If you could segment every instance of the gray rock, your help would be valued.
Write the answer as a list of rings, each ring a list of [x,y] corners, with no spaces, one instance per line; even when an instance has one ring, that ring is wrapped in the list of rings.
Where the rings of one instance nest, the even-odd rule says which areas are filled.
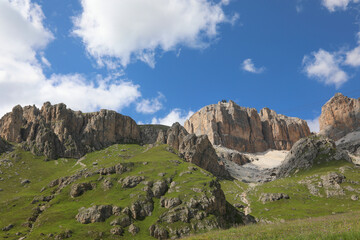
[[[150,225],[149,231],[151,236],[158,239],[167,239],[169,235],[168,231],[163,227],[158,225],[152,225],[151,227]]]
[[[140,220],[144,219],[146,217],[151,215],[154,208],[154,203],[151,198],[147,199],[138,200],[132,203],[132,204],[130,207],[130,211],[133,219]]]
[[[356,195],[352,195],[351,198],[351,200],[356,201],[360,200],[358,199],[360,198]]]
[[[159,198],[165,194],[168,189],[168,186],[165,181],[158,181],[153,184],[152,191],[155,197]]]
[[[103,222],[112,215],[112,211],[113,207],[110,205],[96,205],[89,208],[84,208],[84,207],[79,209],[79,213],[76,216],[76,220],[81,223],[84,224],[92,223],[97,222]]]
[[[85,192],[91,190],[95,188],[95,184],[89,183],[76,183],[78,184],[73,184],[71,187],[70,196],[74,198],[80,196]]]
[[[114,219],[110,224],[110,225],[114,226],[118,225],[124,228],[125,228],[131,224],[131,220],[129,216],[125,214],[121,214],[118,218]]]
[[[21,185],[25,185],[31,183],[31,181],[29,179],[25,179],[21,181]]]
[[[287,199],[291,198],[286,194],[282,193],[262,193],[260,196],[259,201],[263,203],[264,205],[267,202],[272,202],[283,199]]]
[[[115,227],[111,229],[110,232],[112,235],[116,235],[121,236],[124,234],[124,229],[121,227]]]
[[[167,198],[161,197],[160,202],[161,207],[164,207],[170,209],[168,208],[172,208],[177,206],[181,204],[182,202],[179,197],[171,198]]]
[[[13,224],[11,224],[7,225],[7,226],[2,228],[2,231],[7,231],[11,230],[14,226]]]
[[[140,228],[133,224],[131,224],[128,229],[128,230],[132,235],[136,235],[140,230]]]
[[[131,188],[135,187],[146,178],[142,177],[144,176],[129,176],[123,179],[119,180],[119,183],[121,183],[123,188]]]

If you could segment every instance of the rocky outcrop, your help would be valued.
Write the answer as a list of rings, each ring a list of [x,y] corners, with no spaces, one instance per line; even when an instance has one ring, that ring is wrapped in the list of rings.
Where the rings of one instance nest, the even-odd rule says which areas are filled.
[[[345,96],[340,93],[336,93],[322,108],[322,112],[319,119],[320,129],[320,134],[330,138],[334,140],[337,140],[343,137],[349,133],[358,129],[360,129],[360,98],[358,99],[349,98]]]
[[[214,148],[215,149],[217,154],[220,159],[226,159],[235,163],[239,165],[243,165],[247,163],[251,162],[251,161],[246,155],[239,152],[235,150],[230,149],[217,145],[215,145]]]
[[[23,108],[19,105],[13,108],[12,112],[8,113],[1,118],[0,123],[0,137],[10,142],[22,143],[25,149],[30,150],[35,154],[40,155],[44,155],[52,159],[63,157],[78,158],[91,151],[98,150],[116,143],[129,143],[140,142],[140,130],[136,123],[130,117],[124,116],[113,111],[105,110],[93,113],[84,113],[67,109],[65,104],[52,105],[47,101],[40,110],[34,106],[27,106]]]
[[[346,153],[340,149],[336,149],[335,143],[330,139],[324,137],[318,136],[311,136],[300,140],[293,146],[291,150],[286,157],[284,161],[277,171],[277,177],[284,177],[294,173],[297,171],[311,168],[314,164],[320,164],[325,161],[327,162],[331,161],[342,160],[352,161]]]
[[[112,211],[113,207],[110,205],[101,205],[97,206],[98,205],[88,208],[84,208],[84,207],[79,209],[79,213],[76,216],[76,220],[81,223],[84,224],[92,223],[97,222],[103,222],[112,215]]]
[[[278,114],[274,111],[267,108],[262,109],[259,114],[256,109],[241,107],[232,101],[229,101],[207,106],[198,111],[185,122],[184,127],[189,133],[193,133],[197,135],[201,135],[206,134],[213,145],[219,145],[242,152],[262,152],[268,149],[285,150],[289,150],[295,142],[302,138],[310,135],[310,131],[306,121],[299,119]]]
[[[170,127],[163,125],[139,125],[139,126],[141,130],[141,142],[144,144],[152,144],[157,142],[158,141],[158,137],[161,131],[162,136],[169,128]]]
[[[277,201],[283,199],[287,199],[291,198],[286,194],[282,193],[262,193],[260,196],[259,201],[263,203],[264,205],[267,202],[272,202]]]
[[[198,136],[194,134],[190,134],[178,123],[174,123],[171,128],[167,130],[166,134],[160,131],[158,139],[160,143],[165,143],[179,152],[179,156],[183,158],[185,161],[193,163],[202,168],[212,173],[217,176],[224,177],[229,177],[229,175],[225,168],[219,160],[217,155],[211,143],[206,135]]]

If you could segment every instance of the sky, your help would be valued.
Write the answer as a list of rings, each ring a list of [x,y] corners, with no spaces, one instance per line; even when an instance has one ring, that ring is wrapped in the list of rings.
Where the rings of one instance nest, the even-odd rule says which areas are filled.
[[[47,100],[54,104],[64,102],[70,109],[91,112],[101,109],[110,109],[131,117],[140,124],[161,124],[170,125],[177,121],[182,123],[195,112],[207,105],[216,103],[222,100],[232,100],[241,106],[261,109],[266,106],[278,113],[307,120],[311,130],[318,131],[318,118],[321,113],[321,108],[337,91],[353,98],[359,98],[360,91],[360,0],[130,0],[0,0],[0,116],[10,111],[16,104],[41,106]]]

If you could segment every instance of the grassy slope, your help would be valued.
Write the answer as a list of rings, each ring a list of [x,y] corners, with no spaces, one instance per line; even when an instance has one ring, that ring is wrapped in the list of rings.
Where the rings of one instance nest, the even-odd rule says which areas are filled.
[[[42,187],[46,186],[53,180],[63,176],[69,176],[81,169],[87,168],[93,170],[114,165],[118,163],[133,163],[132,171],[119,175],[113,174],[104,178],[110,178],[114,185],[110,190],[105,191],[102,187],[102,181],[97,181],[99,175],[80,179],[76,182],[95,182],[97,186],[95,190],[85,192],[81,197],[71,198],[69,194],[71,185],[67,187],[49,203],[50,208],[46,209],[39,217],[27,239],[46,239],[49,233],[57,234],[67,230],[73,230],[72,239],[82,239],[95,238],[96,232],[104,232],[103,238],[116,238],[110,235],[110,223],[116,216],[111,217],[104,223],[80,224],[74,219],[80,207],[89,207],[93,205],[108,204],[119,206],[123,208],[130,205],[138,196],[145,194],[142,190],[144,185],[140,184],[134,188],[124,190],[116,181],[127,176],[142,175],[147,180],[155,181],[172,177],[174,182],[181,183],[181,192],[166,193],[165,197],[179,197],[184,201],[197,194],[190,189],[196,187],[206,189],[210,181],[214,179],[211,175],[201,170],[194,171],[179,177],[179,173],[189,171],[188,166],[195,166],[181,161],[178,156],[166,151],[166,144],[146,151],[145,147],[134,145],[115,145],[103,150],[89,154],[84,157],[81,164],[77,164],[75,159],[60,159],[56,161],[44,162],[44,157],[36,157],[19,149],[9,155],[3,155],[1,159],[10,159],[14,166],[8,168],[0,165],[1,175],[5,180],[0,181],[0,186],[3,190],[0,194],[0,228],[12,223],[16,226],[8,232],[0,231],[0,238],[8,237],[14,240],[16,232],[26,233],[30,228],[21,226],[32,213],[32,209],[38,205],[30,203],[35,196],[49,196],[53,189],[46,189],[43,193],[39,192]],[[137,239],[150,239],[148,228],[155,223],[159,215],[166,210],[160,207],[159,200],[154,198],[155,203],[153,214],[142,221],[134,222],[142,230],[134,237],[125,230],[124,238]],[[20,185],[21,179],[29,179],[31,183],[24,186]],[[172,161],[177,160],[183,162],[178,165]],[[158,173],[167,173],[163,178]],[[99,165],[92,166],[95,160]],[[145,166],[143,162],[149,162]],[[41,234],[46,234],[43,238]]]
[[[355,201],[351,200],[351,194],[359,195],[354,192],[345,189],[346,195],[327,198],[325,193],[324,188],[319,188],[323,197],[313,196],[304,184],[298,182],[305,179],[311,179],[319,182],[320,176],[325,175],[330,172],[335,172],[340,173],[341,168],[345,170],[346,182],[342,183],[340,187],[350,186],[360,192],[360,185],[355,183],[360,181],[360,168],[344,161],[335,161],[329,162],[323,161],[311,169],[299,172],[295,176],[276,180],[268,183],[253,185],[246,184],[239,181],[222,181],[221,184],[228,201],[233,204],[238,203],[248,206],[241,201],[239,195],[247,191],[247,198],[250,203],[252,211],[250,214],[259,219],[270,221],[275,224],[261,224],[229,229],[231,230],[216,231],[190,238],[188,239],[360,239],[360,206],[359,201]],[[268,202],[264,204],[258,201],[261,193],[284,193],[289,195],[290,199],[285,199],[273,202]]]

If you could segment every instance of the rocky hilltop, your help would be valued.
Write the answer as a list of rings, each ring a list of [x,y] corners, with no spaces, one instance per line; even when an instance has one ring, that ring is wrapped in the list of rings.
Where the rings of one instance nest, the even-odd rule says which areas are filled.
[[[227,102],[219,102],[218,104],[208,105],[197,112],[186,121],[184,125],[185,129],[190,133],[198,135],[206,134],[212,144],[219,145],[242,152],[262,152],[268,149],[285,150],[290,150],[295,142],[302,138],[310,135],[310,131],[306,121],[297,118],[289,117],[279,114],[272,110],[265,108],[258,113],[256,109],[241,107],[232,101]]]
[[[340,93],[338,93],[333,97],[322,107],[322,111],[321,115],[319,119],[320,127],[320,134],[328,137],[334,140],[337,140],[343,137],[349,133],[356,130],[360,128],[360,98],[356,99],[350,98],[345,96]]]
[[[65,104],[52,105],[47,101],[40,110],[34,106],[21,107],[20,105],[14,107],[12,111],[3,116],[0,120],[0,137],[10,142],[21,143],[25,149],[29,150],[36,155],[44,155],[51,159],[56,159],[62,157],[78,158],[91,151],[98,150],[116,143],[132,143],[140,141],[140,130],[135,121],[128,116],[124,116],[113,111],[103,110],[93,113],[84,113],[66,108]]]

